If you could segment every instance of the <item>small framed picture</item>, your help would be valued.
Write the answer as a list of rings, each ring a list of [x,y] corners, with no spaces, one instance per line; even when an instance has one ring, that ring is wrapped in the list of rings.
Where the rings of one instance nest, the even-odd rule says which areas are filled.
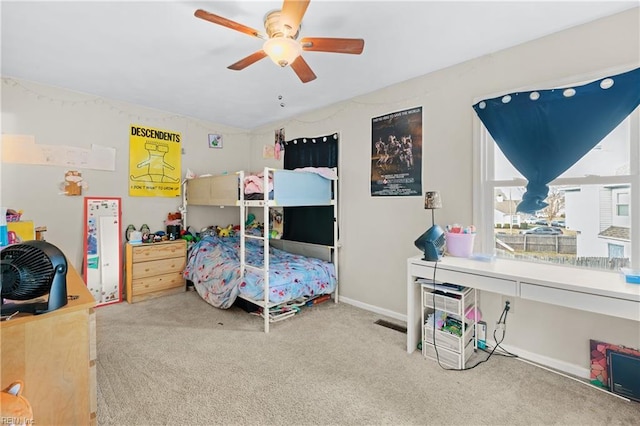
[[[222,148],[223,146],[223,142],[222,135],[218,134],[209,134],[208,137],[208,144],[210,148]]]

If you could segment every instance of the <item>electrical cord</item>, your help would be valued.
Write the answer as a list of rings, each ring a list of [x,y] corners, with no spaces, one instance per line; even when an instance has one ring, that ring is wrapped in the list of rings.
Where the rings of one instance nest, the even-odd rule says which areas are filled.
[[[494,340],[496,343],[495,347],[503,351],[506,354],[498,354],[504,356],[517,358],[518,356],[508,351],[501,346],[501,344],[504,339],[504,335],[506,332],[506,324],[508,313],[510,309],[510,302],[506,300],[505,307],[497,323],[498,324],[502,324],[503,337],[499,343],[495,336],[495,329],[494,332]]]
[[[487,361],[495,354],[500,356],[513,357],[517,357],[517,355],[513,354],[501,347],[501,345],[506,335],[506,324],[508,313],[510,309],[509,302],[507,301],[496,325],[501,327],[502,335],[499,341],[496,336],[498,329],[497,326],[493,332],[493,338],[496,343],[491,351],[480,349],[489,355],[484,359],[471,366],[463,368],[450,368],[443,365],[440,361],[439,355],[436,342],[436,320],[435,316],[436,306],[436,275],[438,263],[436,259],[434,266],[432,282],[433,288],[432,297],[432,301],[434,312],[434,318],[432,330],[433,347],[436,354],[436,360],[439,366],[444,370],[459,371],[465,371],[470,370]],[[495,353],[498,348],[507,354]],[[463,320],[463,328],[462,332],[464,337],[464,317]]]
[[[448,368],[448,370],[459,371],[463,371],[470,370],[487,361],[492,357],[504,339],[506,334],[506,329],[503,326],[502,331],[502,335],[499,341],[496,336],[497,329],[494,329],[493,334],[494,339],[496,342],[496,344],[488,354],[488,356],[484,359],[479,361],[475,364],[471,366],[460,369],[452,369]],[[505,306],[499,320],[498,324],[502,324],[504,326],[506,322],[499,322],[502,321],[506,321],[506,316],[505,312],[508,311],[507,307]],[[504,320],[502,319],[504,314]]]
[[[438,260],[436,260],[434,266],[432,282],[433,287],[432,296],[432,303],[434,311],[432,331],[432,335],[433,345],[436,355],[436,359],[440,367],[447,369],[440,363],[439,355],[436,343],[436,301],[436,273],[438,264]]]
[[[494,352],[494,355],[510,358],[518,358],[518,355],[510,353],[500,346],[498,349],[498,351]],[[484,352],[488,354],[492,351],[485,348],[486,349],[478,348],[479,350]]]

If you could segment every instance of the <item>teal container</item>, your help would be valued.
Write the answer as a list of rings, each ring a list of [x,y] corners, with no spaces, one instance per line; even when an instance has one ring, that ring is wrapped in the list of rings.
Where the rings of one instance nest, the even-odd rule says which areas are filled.
[[[9,244],[8,237],[8,232],[6,219],[6,215],[7,209],[3,208],[0,211],[0,246],[4,247],[8,245]]]

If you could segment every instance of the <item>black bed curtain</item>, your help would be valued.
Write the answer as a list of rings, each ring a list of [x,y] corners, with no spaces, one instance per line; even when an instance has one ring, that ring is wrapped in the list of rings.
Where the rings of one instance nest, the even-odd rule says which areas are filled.
[[[333,225],[334,221],[333,206],[312,206],[308,207],[284,207],[284,216],[283,239],[326,245],[333,245]],[[301,138],[285,141],[284,168],[290,170],[303,167],[328,167],[332,168],[338,166],[338,133],[330,135],[306,138]]]

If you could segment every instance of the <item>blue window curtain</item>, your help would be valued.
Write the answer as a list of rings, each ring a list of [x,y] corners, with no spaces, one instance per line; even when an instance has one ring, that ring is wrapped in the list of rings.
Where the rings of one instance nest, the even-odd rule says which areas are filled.
[[[288,240],[306,242],[325,245],[334,245],[333,227],[334,223],[334,215],[333,206],[305,206],[303,207],[284,207],[283,238]],[[298,138],[285,142],[284,168],[288,170],[305,167],[328,167],[332,168],[338,166],[338,149],[339,135],[335,134],[317,137]]]
[[[627,72],[597,80],[581,86],[513,93],[479,102],[472,107],[506,157],[528,182],[522,201],[517,208],[518,212],[532,213],[547,206],[545,202],[549,190],[548,183],[555,179],[576,163],[627,117],[640,104],[640,67]]]

